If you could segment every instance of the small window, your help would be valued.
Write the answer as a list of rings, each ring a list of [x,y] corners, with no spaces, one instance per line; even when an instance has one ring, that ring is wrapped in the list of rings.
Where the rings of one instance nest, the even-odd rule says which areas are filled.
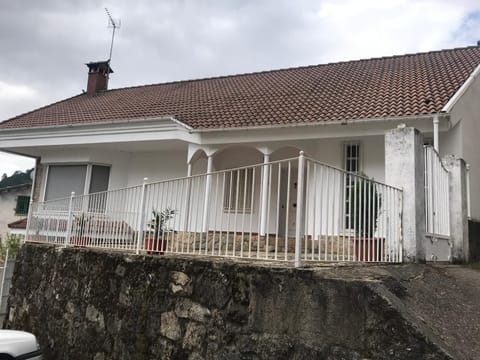
[[[224,202],[224,211],[233,212],[250,212],[252,207],[252,192],[253,170],[252,168],[235,170],[225,173]]]
[[[349,172],[357,173],[360,172],[360,144],[358,143],[347,143],[349,144],[345,144],[345,170]]]
[[[29,196],[18,196],[17,199],[15,211],[15,215],[20,216],[24,216],[28,215],[29,206],[30,198]]]
[[[346,171],[355,174],[361,173],[361,152],[359,143],[348,143],[344,145],[344,167]],[[352,209],[354,204],[352,204],[352,200],[355,195],[355,185],[356,181],[355,176],[348,173],[346,177],[345,190],[345,221],[347,228],[354,226],[353,223],[353,219],[350,219],[350,216],[354,210]]]

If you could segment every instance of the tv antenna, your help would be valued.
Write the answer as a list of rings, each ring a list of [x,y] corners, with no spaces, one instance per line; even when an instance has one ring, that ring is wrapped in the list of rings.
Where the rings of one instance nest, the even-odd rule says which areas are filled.
[[[121,24],[120,19],[114,20],[109,11],[108,8],[105,8],[108,18],[108,27],[113,29],[112,30],[112,36],[109,54],[108,60],[108,64],[109,68],[107,71],[107,81],[108,81],[110,70],[110,64],[112,56],[115,33],[115,32],[118,27],[119,29]]]

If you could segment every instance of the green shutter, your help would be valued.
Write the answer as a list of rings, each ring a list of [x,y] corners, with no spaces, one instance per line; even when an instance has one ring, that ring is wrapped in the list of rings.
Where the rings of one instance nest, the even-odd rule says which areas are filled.
[[[17,202],[15,210],[15,215],[25,216],[28,214],[30,198],[29,196],[18,196],[17,198]]]

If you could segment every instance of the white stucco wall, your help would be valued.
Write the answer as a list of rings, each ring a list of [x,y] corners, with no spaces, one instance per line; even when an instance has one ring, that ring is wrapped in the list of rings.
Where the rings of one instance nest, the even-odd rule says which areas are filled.
[[[152,182],[187,176],[187,154],[186,149],[183,151],[170,151],[148,152],[139,152],[131,153],[127,165],[127,186],[131,186],[141,184],[144,178],[148,176],[148,182]]]
[[[453,125],[460,123],[460,126],[457,131],[462,135],[459,137],[461,141],[461,152],[452,154],[461,156],[470,166],[470,183],[471,205],[471,216],[475,219],[480,219],[480,145],[479,141],[480,137],[480,77],[477,77],[452,109],[451,116],[451,120]]]

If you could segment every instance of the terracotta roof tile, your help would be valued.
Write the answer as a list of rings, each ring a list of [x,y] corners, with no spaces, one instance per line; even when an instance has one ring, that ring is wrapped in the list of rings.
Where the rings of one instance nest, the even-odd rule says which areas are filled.
[[[440,111],[473,71],[480,62],[480,46],[380,58],[327,64],[255,73],[110,90],[93,96],[82,94],[10,119],[0,124],[0,128],[18,128],[86,123],[171,115],[180,121],[194,128],[214,128],[256,126],[368,118],[409,116],[431,114]]]

